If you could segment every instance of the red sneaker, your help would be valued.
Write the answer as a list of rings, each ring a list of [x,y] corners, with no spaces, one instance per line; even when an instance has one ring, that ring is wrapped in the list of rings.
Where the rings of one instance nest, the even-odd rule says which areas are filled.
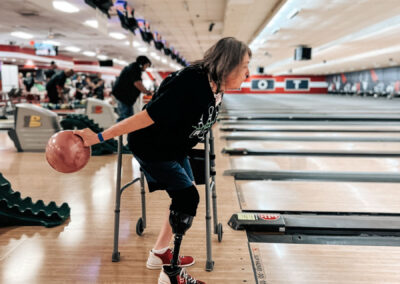
[[[152,251],[150,251],[146,266],[149,269],[159,269],[164,265],[170,265],[173,255],[173,254],[172,250],[168,248],[166,252],[163,254],[157,254]],[[179,265],[183,267],[192,266],[195,262],[194,258],[190,256],[180,256],[179,259]]]
[[[192,278],[188,273],[187,275],[186,269],[181,267],[176,268],[172,269],[171,266],[164,265],[159,277],[158,284],[206,284],[205,282]]]

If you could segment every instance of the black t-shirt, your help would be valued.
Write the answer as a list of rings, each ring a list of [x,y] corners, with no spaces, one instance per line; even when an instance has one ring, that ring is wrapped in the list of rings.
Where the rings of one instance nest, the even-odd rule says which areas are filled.
[[[57,87],[56,86],[63,88],[67,78],[64,71],[61,71],[56,74],[52,76],[52,78],[47,82],[46,87],[47,90],[50,91],[56,92],[57,91]]]
[[[139,65],[139,64],[135,62],[127,66],[122,70],[113,87],[112,93],[118,100],[128,105],[133,105],[140,94],[140,90],[134,86],[134,82],[138,81],[142,81],[141,74],[142,74],[142,70]]]
[[[91,82],[95,85],[97,85],[101,80],[102,82],[98,87],[93,90],[93,93],[96,94],[103,94],[104,88],[104,81],[100,78],[98,76],[94,76],[96,77],[91,78]]]
[[[186,156],[188,151],[205,138],[205,135],[215,122],[219,111],[219,106],[215,106],[215,99],[209,83],[208,76],[199,66],[190,66],[169,75],[162,83],[159,89],[152,99],[146,107],[148,113],[154,122],[154,124],[146,128],[133,132],[128,135],[129,146],[134,154],[143,160],[156,161],[174,160]]]
[[[32,77],[26,77],[23,82],[26,87],[27,91],[29,92],[32,87],[33,87],[34,83],[34,78]]]
[[[53,69],[49,69],[44,72],[47,79],[51,79],[51,77],[57,72]]]

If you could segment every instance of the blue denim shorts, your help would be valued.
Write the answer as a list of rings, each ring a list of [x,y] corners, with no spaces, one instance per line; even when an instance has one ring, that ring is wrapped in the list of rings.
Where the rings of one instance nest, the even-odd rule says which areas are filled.
[[[187,188],[193,185],[194,178],[193,174],[188,158],[186,157],[180,160],[166,161],[144,161],[139,158],[135,156],[136,160],[138,161],[145,176],[149,187],[149,191],[162,190],[173,191],[182,189]]]

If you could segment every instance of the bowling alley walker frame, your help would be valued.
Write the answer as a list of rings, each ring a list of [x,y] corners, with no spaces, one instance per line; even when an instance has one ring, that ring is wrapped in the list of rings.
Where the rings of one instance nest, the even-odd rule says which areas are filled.
[[[218,241],[221,242],[223,234],[223,228],[221,223],[218,223],[217,210],[217,201],[215,175],[215,162],[214,139],[211,129],[205,138],[204,145],[204,159],[201,157],[204,161],[204,179],[206,199],[206,237],[207,257],[205,271],[212,271],[214,267],[214,262],[212,258],[211,227],[211,217],[213,220],[214,234],[218,234]],[[140,177],[135,178],[131,181],[121,187],[122,165],[122,135],[118,139],[118,155],[117,168],[116,191],[115,213],[114,234],[114,244],[112,256],[112,262],[120,262],[120,252],[118,251],[119,235],[120,209],[121,196],[124,190],[138,181],[140,183],[142,216],[138,220],[136,226],[136,232],[140,237],[146,227],[146,209],[145,186],[145,178],[143,172],[140,170]],[[210,204],[211,200],[212,195],[213,218],[211,216],[211,208]],[[201,184],[196,181],[197,185]]]

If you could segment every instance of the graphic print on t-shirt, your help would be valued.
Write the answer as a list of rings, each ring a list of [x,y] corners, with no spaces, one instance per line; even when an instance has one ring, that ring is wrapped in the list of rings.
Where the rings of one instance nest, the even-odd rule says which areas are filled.
[[[200,120],[197,125],[193,126],[194,130],[190,135],[189,138],[196,138],[200,140],[200,141],[204,141],[205,135],[212,126],[216,121],[219,111],[219,106],[212,105],[208,107],[208,112],[202,114]]]

